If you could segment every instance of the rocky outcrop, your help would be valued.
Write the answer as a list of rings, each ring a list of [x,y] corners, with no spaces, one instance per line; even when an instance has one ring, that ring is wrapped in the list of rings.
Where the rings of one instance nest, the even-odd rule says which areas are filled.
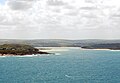
[[[39,51],[40,50],[29,45],[17,44],[3,44],[5,45],[0,45],[0,56],[4,56],[11,55],[13,56],[18,55],[26,55],[39,54],[50,54],[50,53]]]

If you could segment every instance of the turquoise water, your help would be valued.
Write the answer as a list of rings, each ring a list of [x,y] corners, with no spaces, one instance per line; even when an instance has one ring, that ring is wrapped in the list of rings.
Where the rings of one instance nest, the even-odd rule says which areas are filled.
[[[51,55],[47,56],[43,55],[44,56],[30,57],[0,57],[0,83],[120,83],[120,51],[103,51],[87,50],[71,49],[68,51],[60,52],[59,51],[60,55]]]

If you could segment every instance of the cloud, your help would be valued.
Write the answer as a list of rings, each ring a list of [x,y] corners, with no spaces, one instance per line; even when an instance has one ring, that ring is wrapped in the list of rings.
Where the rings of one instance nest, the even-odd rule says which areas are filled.
[[[26,10],[32,7],[33,3],[33,0],[17,0],[19,1],[15,0],[9,0],[7,3],[8,6],[13,10]]]
[[[5,18],[5,16],[4,15],[0,15],[0,23],[4,22]]]
[[[49,6],[63,6],[67,3],[62,2],[64,1],[58,0],[48,0],[47,3]]]
[[[65,5],[64,8],[67,9],[74,9],[75,7],[71,5]]]
[[[96,1],[94,0],[85,0],[86,3],[94,3]]]
[[[84,10],[90,10],[88,11],[93,10],[97,10],[99,8],[95,7],[82,7],[79,9]]]
[[[0,5],[0,31],[3,31],[0,35],[2,34],[3,38],[5,36],[7,39],[7,35],[4,34],[4,32],[9,34],[8,37],[12,37],[13,34],[15,34],[14,37],[23,38],[26,33],[26,32],[30,35],[25,36],[25,38],[29,37],[29,38],[33,37],[38,38],[42,37],[42,38],[46,37],[47,38],[52,38],[55,36],[53,35],[57,35],[61,38],[65,35],[67,36],[64,38],[74,38],[86,37],[85,33],[94,37],[89,33],[93,31],[91,30],[97,31],[96,33],[100,30],[104,32],[107,30],[111,29],[115,30],[120,31],[120,10],[119,12],[120,7],[118,3],[120,1],[116,0],[117,1],[113,0],[109,1],[110,0],[98,0],[100,1],[92,0],[7,0],[4,5]],[[75,32],[74,34],[69,36],[70,33],[71,35],[73,31]],[[19,35],[16,35],[18,32],[19,34]],[[21,34],[21,36],[20,33],[24,33],[25,34]],[[112,5],[110,4],[113,3]]]
[[[115,14],[110,17],[120,18],[120,14]]]
[[[111,13],[111,18],[119,18],[120,16],[120,8],[115,11]]]

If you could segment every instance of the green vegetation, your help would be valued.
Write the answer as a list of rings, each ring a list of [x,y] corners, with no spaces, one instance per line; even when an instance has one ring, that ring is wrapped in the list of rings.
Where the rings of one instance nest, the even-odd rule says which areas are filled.
[[[105,49],[116,50],[120,50],[120,43],[113,43],[109,44],[96,44],[85,46],[84,46],[81,48],[88,49]]]
[[[20,55],[33,54],[49,54],[45,52],[41,52],[37,49],[31,46],[22,44],[2,44],[4,45],[0,45],[0,54],[3,55],[11,54],[14,55]]]

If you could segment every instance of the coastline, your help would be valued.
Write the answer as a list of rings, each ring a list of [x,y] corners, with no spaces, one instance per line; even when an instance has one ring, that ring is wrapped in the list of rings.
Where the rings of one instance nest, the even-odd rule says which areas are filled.
[[[34,47],[40,50],[39,51],[38,53],[28,54],[18,55],[20,54],[8,54],[10,53],[6,54],[0,54],[1,57],[14,56],[22,57],[23,56],[27,57],[28,55],[28,57],[31,56],[38,56],[42,54],[56,54],[58,52],[65,51],[69,51],[71,49],[75,49],[86,50],[90,50],[103,51],[120,51],[120,50],[116,50],[106,49],[90,49],[78,47]]]
[[[79,48],[82,50],[94,50],[103,51],[101,50],[105,51],[103,50],[109,51],[112,49],[91,49],[83,48]]]
[[[1,54],[0,52],[0,56],[28,56],[26,55],[31,56],[33,56],[41,54],[52,54],[54,53],[50,53],[42,51],[39,51],[35,53],[31,53],[21,54],[17,53],[19,54],[9,54],[11,53],[5,54]]]
[[[49,52],[56,52],[65,51],[69,51],[71,49],[79,49],[79,47],[34,47],[40,50],[38,51]]]
[[[82,50],[93,50],[104,51],[120,51],[120,50],[108,49],[91,49],[83,48],[79,48]]]
[[[45,48],[46,50],[40,50],[38,51],[49,52],[64,51],[69,51],[70,49],[74,49],[87,50],[92,50],[105,51],[103,50],[110,51],[120,51],[120,50],[109,49],[105,48],[107,49],[99,49],[101,48],[95,49],[88,49],[90,48],[86,49],[88,48],[75,47],[34,47],[39,49],[40,48]],[[50,50],[47,50],[48,48]]]
[[[2,44],[4,45],[0,45],[0,56],[18,56],[31,55],[45,54],[51,54],[51,53],[40,51],[40,50],[33,47],[29,45],[23,44]]]

